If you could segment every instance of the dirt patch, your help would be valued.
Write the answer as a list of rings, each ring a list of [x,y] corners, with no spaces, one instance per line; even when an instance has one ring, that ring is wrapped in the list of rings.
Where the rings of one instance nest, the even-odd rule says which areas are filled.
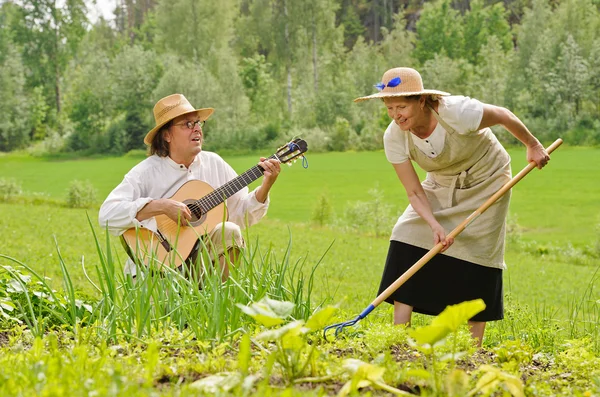
[[[0,332],[0,347],[3,347],[8,345],[9,341],[8,332]]]
[[[494,352],[483,349],[480,349],[470,356],[466,356],[457,361],[456,364],[457,368],[464,370],[468,373],[479,368],[482,365],[489,364],[493,364],[496,360],[497,356]]]

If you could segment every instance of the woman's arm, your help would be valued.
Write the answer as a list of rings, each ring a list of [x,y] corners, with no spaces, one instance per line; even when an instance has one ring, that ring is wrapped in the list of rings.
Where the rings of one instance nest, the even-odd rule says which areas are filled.
[[[441,242],[444,246],[442,252],[451,246],[453,242],[453,238],[446,238],[446,234],[444,229],[434,217],[430,204],[414,168],[411,161],[408,160],[399,164],[392,164],[400,180],[406,191],[410,203],[415,210],[430,226],[434,235],[434,244]]]
[[[520,141],[527,147],[527,162],[534,161],[539,169],[543,168],[548,162],[551,159],[545,149],[537,139],[527,128],[522,121],[509,110],[505,108],[487,104],[484,104],[483,116],[479,128],[480,129],[497,125],[501,125]]]

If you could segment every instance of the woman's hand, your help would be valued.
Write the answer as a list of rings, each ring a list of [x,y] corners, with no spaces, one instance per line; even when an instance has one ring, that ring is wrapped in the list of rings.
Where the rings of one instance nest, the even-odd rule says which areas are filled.
[[[444,252],[452,245],[454,241],[452,237],[447,238],[444,229],[438,222],[431,227],[434,237],[434,246],[441,242],[444,246],[440,252]]]
[[[538,169],[542,169],[547,164],[550,159],[550,157],[541,143],[537,142],[537,144],[527,147],[527,160],[530,164],[530,162],[534,161]]]

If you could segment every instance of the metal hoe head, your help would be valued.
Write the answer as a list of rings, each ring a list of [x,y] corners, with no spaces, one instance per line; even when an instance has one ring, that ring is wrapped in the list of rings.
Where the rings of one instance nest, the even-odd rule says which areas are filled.
[[[334,329],[335,329],[335,331],[334,336],[337,337],[342,332],[345,327],[349,327],[354,325],[359,321],[362,319],[360,315],[358,316],[352,320],[347,321],[334,324],[328,326],[324,328],[323,335],[325,340],[327,340],[327,334],[329,330]]]

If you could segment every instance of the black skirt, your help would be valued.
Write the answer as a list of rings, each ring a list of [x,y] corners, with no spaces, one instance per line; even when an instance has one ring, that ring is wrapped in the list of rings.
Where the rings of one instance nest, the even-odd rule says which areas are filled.
[[[396,301],[412,306],[414,312],[432,315],[438,315],[449,305],[480,298],[485,302],[487,308],[470,319],[474,321],[491,321],[504,319],[503,300],[502,269],[487,267],[479,265],[442,254],[437,254],[419,270],[385,301],[392,304]],[[397,241],[391,241],[378,295],[382,292],[407,270],[427,253],[425,249]]]

